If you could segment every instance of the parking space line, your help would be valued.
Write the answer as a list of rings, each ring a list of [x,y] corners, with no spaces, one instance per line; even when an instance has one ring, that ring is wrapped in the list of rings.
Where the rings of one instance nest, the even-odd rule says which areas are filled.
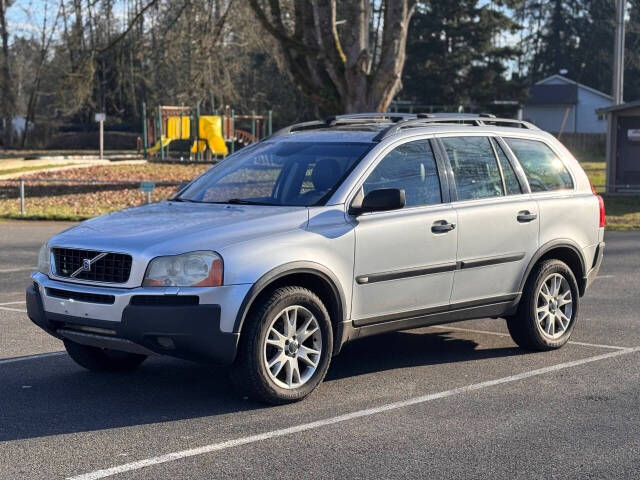
[[[266,440],[290,435],[381,413],[421,404],[432,401],[476,391],[494,386],[513,382],[599,361],[633,353],[640,351],[640,346],[607,353],[578,360],[566,362],[501,378],[486,381],[449,390],[408,399],[321,420],[244,437],[185,450],[170,453],[83,474],[67,478],[67,480],[95,480],[156,465],[254,443]]]
[[[36,359],[54,356],[58,356],[67,353],[63,351],[58,351],[56,352],[50,352],[44,353],[25,356],[19,357],[14,357],[6,359],[0,359],[0,365],[20,362],[23,361]]]
[[[0,269],[0,273],[10,273],[26,271],[33,271],[37,269],[33,267],[15,267],[17,268],[4,269]]]
[[[0,306],[0,310],[17,312],[26,313],[27,313],[27,310],[8,307]]]
[[[26,302],[25,300],[22,300],[18,301],[6,302],[0,303],[0,306],[6,305],[21,304],[25,304]]]
[[[428,328],[434,328],[438,329],[483,334],[498,336],[503,337],[510,337],[510,334],[506,333],[482,330],[472,329],[463,328],[443,325],[435,325]],[[619,350],[625,350],[629,347],[608,345],[604,344],[598,344],[576,341],[569,341],[568,344],[590,347],[599,348]]]

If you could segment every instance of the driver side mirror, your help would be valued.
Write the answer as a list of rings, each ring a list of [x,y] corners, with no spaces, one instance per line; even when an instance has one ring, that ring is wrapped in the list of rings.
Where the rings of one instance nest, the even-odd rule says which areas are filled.
[[[358,215],[369,212],[374,212],[395,210],[404,208],[406,203],[405,190],[393,188],[387,188],[370,191],[359,203],[357,196],[349,210],[350,215]]]

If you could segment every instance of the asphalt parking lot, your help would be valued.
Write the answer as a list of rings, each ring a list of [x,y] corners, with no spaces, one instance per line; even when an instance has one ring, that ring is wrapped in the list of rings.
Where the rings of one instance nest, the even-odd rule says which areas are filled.
[[[353,343],[334,359],[326,380],[312,397],[291,406],[267,407],[235,396],[223,369],[159,357],[150,358],[136,372],[125,374],[94,374],[79,368],[62,352],[62,345],[33,326],[26,316],[23,295],[40,244],[67,224],[0,222],[0,478],[115,478],[176,479],[209,478],[570,478],[640,478],[640,232],[607,232],[605,261],[598,280],[583,299],[579,321],[570,344],[555,352],[529,353],[518,349],[507,334],[503,321],[487,319],[378,336]]]

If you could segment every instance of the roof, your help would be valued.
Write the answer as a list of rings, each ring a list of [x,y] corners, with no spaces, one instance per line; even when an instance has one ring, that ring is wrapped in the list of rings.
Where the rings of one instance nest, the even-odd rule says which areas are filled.
[[[598,114],[604,114],[614,112],[621,111],[634,108],[640,108],[640,100],[636,100],[636,101],[625,103],[614,105],[596,110]]]
[[[577,104],[577,92],[578,88],[586,90],[608,100],[613,100],[612,96],[588,86],[580,83],[558,74],[556,74],[536,82],[530,89],[531,96],[526,103],[532,105],[541,105],[545,104],[550,105],[558,104],[565,105]],[[565,83],[565,85],[561,85],[557,83],[547,83],[554,80],[559,80]]]

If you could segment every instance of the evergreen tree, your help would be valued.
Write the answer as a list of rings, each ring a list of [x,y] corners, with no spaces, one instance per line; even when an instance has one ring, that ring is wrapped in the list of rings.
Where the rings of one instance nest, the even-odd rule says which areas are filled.
[[[442,0],[421,1],[410,28],[407,49],[407,62],[404,73],[404,88],[401,94],[402,98],[421,104],[448,106],[475,104],[480,106],[487,105],[494,101],[517,98],[521,88],[506,79],[507,63],[516,57],[517,51],[513,46],[496,46],[498,36],[504,33],[512,34],[520,27],[506,15],[504,2],[494,2],[490,4],[476,0],[464,0],[457,2]]]

